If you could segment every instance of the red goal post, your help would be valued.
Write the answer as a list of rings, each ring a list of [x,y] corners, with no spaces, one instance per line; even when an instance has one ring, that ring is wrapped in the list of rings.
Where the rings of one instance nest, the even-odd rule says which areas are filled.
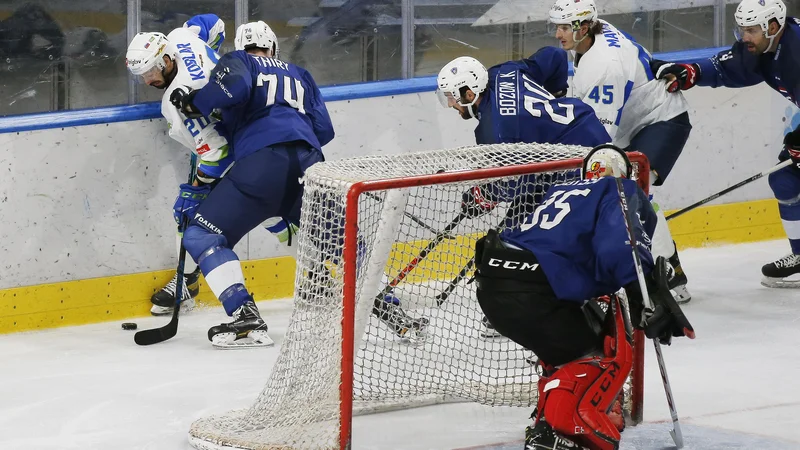
[[[525,218],[551,185],[579,178],[585,147],[539,144],[501,144],[424,152],[360,157],[316,164],[306,172],[298,250],[293,314],[276,362],[261,394],[249,408],[198,419],[189,431],[189,442],[197,449],[230,449],[351,448],[353,416],[451,402],[474,402],[486,405],[521,407],[520,414],[528,415],[537,402],[536,368],[526,362],[529,352],[505,338],[490,340],[480,338],[481,314],[472,286],[463,281],[443,305],[434,298],[473,257],[475,240],[490,229],[512,226]],[[434,234],[460,213],[461,194],[472,185],[518,180],[530,193],[481,217],[464,219],[423,258],[418,256],[434,239]],[[415,267],[390,291],[410,314],[431,320],[420,343],[399,338],[373,314],[375,297],[393,277],[411,266]],[[638,330],[634,337],[634,366],[626,387],[625,410],[634,424],[642,421],[644,337]],[[650,171],[647,159],[641,153],[629,153],[640,188],[648,192]]]

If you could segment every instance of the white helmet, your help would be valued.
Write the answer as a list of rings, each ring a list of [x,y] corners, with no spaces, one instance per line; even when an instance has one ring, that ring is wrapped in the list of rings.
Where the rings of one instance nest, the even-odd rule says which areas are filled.
[[[549,15],[549,22],[556,25],[567,24],[571,24],[574,30],[580,27],[580,24],[585,21],[593,22],[598,18],[597,9],[594,0],[557,0],[550,10]]]
[[[129,71],[141,82],[146,82],[154,73],[162,73],[166,66],[162,57],[168,53],[169,42],[164,34],[157,32],[139,32],[132,40],[128,47],[126,55],[126,65]]]
[[[735,30],[736,39],[741,41],[742,37],[742,28],[747,27],[760,26],[765,36],[770,39],[770,48],[772,45],[777,33],[769,36],[768,31],[769,23],[773,18],[777,21],[780,27],[779,32],[784,28],[787,15],[787,10],[783,0],[743,0],[737,7],[734,17],[738,26]]]
[[[590,151],[584,159],[582,171],[583,179],[591,179],[609,176],[626,178],[630,179],[633,171],[632,165],[629,159],[623,150],[611,144],[603,144]]]
[[[457,104],[470,107],[474,104],[478,97],[486,88],[488,84],[488,71],[477,59],[470,57],[460,57],[453,60],[444,66],[439,73],[437,79],[438,86],[437,95],[441,103],[445,107],[450,108]],[[475,99],[469,103],[462,102],[460,91],[463,87],[469,88],[475,95]],[[472,108],[468,108],[472,116]]]
[[[273,57],[278,59],[278,43],[277,36],[269,26],[264,21],[258,21],[240,25],[237,30],[234,44],[236,50],[244,50],[255,47],[273,50]]]

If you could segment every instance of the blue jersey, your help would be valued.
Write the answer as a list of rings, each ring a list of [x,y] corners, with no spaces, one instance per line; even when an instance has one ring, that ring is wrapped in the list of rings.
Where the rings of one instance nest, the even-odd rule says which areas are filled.
[[[501,239],[520,248],[529,250],[535,255],[558,299],[580,302],[599,296],[612,293],[637,279],[633,258],[615,179],[610,176],[598,179],[586,180],[554,185],[548,191],[544,201],[525,221],[521,227],[503,230]],[[622,179],[629,210],[637,215],[639,220],[633,220],[638,248],[645,273],[649,273],[654,265],[650,249],[650,240],[656,224],[656,216],[646,194],[631,180]]]
[[[311,75],[305,69],[280,60],[251,55],[243,51],[235,51],[222,56],[211,75],[211,81],[195,95],[194,104],[202,114],[208,114],[214,109],[221,108],[223,122],[232,137],[236,161],[262,148],[278,144],[296,141],[305,141],[310,146],[319,150],[334,138],[334,132],[330,117],[319,90]]]
[[[563,50],[552,47],[545,47],[526,60],[505,62],[489,69],[489,83],[478,109],[480,122],[475,131],[477,144],[512,143],[543,143],[577,145],[591,147],[610,142],[611,139],[591,107],[579,99],[566,97],[556,98],[550,93],[567,89],[567,55]]]
[[[800,22],[797,18],[788,17],[783,34],[779,42],[775,53],[764,53],[757,56],[750,53],[744,43],[736,42],[731,48],[699,63],[701,72],[697,85],[715,87],[725,86],[734,88],[750,86],[765,82],[794,104],[800,107]]]

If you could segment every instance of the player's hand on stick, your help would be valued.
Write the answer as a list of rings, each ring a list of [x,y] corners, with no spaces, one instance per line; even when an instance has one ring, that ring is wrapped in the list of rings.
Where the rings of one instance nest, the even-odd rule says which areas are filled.
[[[475,186],[471,188],[463,194],[461,207],[463,214],[470,218],[474,218],[479,217],[490,212],[499,204],[491,199],[488,192],[487,186],[483,186]]]
[[[173,215],[176,223],[180,224],[184,216],[191,220],[197,208],[208,195],[212,189],[209,185],[195,186],[186,183],[180,185],[180,190],[173,207]]]
[[[630,311],[632,324],[637,328],[644,330],[646,337],[652,339],[658,339],[661,344],[670,345],[672,337],[687,337],[694,339],[695,335],[692,327],[679,305],[675,302],[668,285],[670,266],[664,257],[658,257],[653,272],[646,277],[649,298],[653,306],[652,310],[645,309],[642,295],[636,280],[625,288],[629,296]]]
[[[650,63],[651,69],[656,79],[667,81],[667,91],[671,93],[683,90],[687,90],[695,86],[701,72],[698,64],[683,64],[664,61],[653,59]]]
[[[789,156],[793,162],[794,167],[800,170],[800,127],[799,127],[793,131],[789,132],[785,137],[783,142]]]
[[[192,103],[193,99],[197,92],[187,87],[185,89],[178,87],[170,94],[170,102],[188,118],[193,119],[201,117],[203,116]]]

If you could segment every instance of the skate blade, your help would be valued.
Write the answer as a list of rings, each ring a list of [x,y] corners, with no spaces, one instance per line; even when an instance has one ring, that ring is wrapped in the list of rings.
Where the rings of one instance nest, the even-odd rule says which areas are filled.
[[[790,289],[796,289],[800,288],[800,279],[792,279],[792,277],[786,278],[781,278],[763,277],[761,281],[761,285],[769,288]]]
[[[235,333],[224,333],[215,335],[211,342],[215,348],[227,350],[236,349],[241,349],[265,347],[271,347],[275,345],[275,343],[268,335],[266,331],[258,330],[253,330],[246,337],[237,339]]]
[[[685,285],[680,285],[671,289],[670,291],[674,298],[677,304],[681,305],[690,302],[692,298]]]
[[[173,307],[165,307],[157,305],[152,305],[150,312],[152,316],[161,316],[172,315],[173,311]],[[191,311],[195,308],[196,304],[194,298],[188,300],[184,300],[181,304],[181,313],[187,313]]]

